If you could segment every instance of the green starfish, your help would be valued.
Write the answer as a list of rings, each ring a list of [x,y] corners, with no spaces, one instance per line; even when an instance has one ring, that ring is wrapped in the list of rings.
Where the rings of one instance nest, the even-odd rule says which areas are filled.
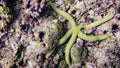
[[[65,35],[59,40],[59,45],[61,45],[65,43],[69,37],[71,37],[66,46],[65,53],[65,59],[66,63],[70,66],[70,52],[71,48],[75,41],[77,37],[78,37],[86,41],[93,41],[102,40],[107,38],[111,35],[110,34],[106,34],[93,36],[94,35],[87,35],[85,34],[80,30],[84,29],[93,28],[98,26],[113,18],[115,16],[112,14],[98,21],[92,23],[88,25],[82,26],[84,25],[79,25],[77,26],[74,19],[71,17],[73,16],[71,16],[67,13],[59,9],[52,4],[50,0],[49,3],[48,3],[54,11],[68,20],[71,25],[71,29],[67,31]],[[47,58],[52,55],[55,50],[57,46],[56,47],[52,49],[49,53],[46,54],[46,58]]]

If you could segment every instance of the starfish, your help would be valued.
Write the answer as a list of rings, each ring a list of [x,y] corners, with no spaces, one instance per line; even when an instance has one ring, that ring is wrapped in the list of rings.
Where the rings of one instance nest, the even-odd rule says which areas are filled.
[[[68,15],[68,13],[61,10],[54,6],[52,2],[50,0],[48,3],[53,10],[60,15],[67,19],[68,21],[71,25],[70,31],[69,29],[64,36],[59,40],[59,46],[65,43],[69,38],[70,38],[70,39],[67,44],[65,50],[65,59],[66,63],[70,66],[71,62],[70,61],[70,54],[71,48],[75,41],[77,37],[78,37],[86,41],[94,41],[103,40],[109,37],[111,35],[107,33],[108,34],[98,35],[93,36],[95,35],[87,35],[80,30],[84,29],[93,28],[98,26],[113,18],[114,16],[114,14],[112,14],[108,16],[106,16],[106,17],[102,19],[87,25],[82,26],[84,25],[76,25],[76,23],[74,19],[73,20],[72,15],[71,17],[69,13]],[[56,47],[52,49],[49,53],[46,54],[46,58],[47,58],[52,55],[56,48],[57,47],[58,47],[57,45]]]

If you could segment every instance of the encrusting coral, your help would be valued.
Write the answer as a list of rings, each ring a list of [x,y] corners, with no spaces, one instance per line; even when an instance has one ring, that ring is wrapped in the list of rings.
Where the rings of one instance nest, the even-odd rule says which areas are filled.
[[[78,37],[86,41],[94,41],[103,40],[109,37],[111,35],[107,33],[108,34],[99,35],[93,36],[95,35],[88,35],[84,34],[81,30],[88,29],[89,28],[93,28],[98,26],[113,18],[114,16],[112,13],[111,15],[104,17],[106,18],[104,18],[100,20],[84,26],[83,25],[79,25],[77,26],[74,19],[71,17],[73,16],[71,16],[67,13],[61,10],[54,6],[52,2],[50,0],[48,3],[53,10],[60,15],[67,19],[71,25],[70,31],[69,29],[64,36],[59,40],[59,45],[61,45],[65,43],[68,39],[70,36],[70,39],[67,44],[65,50],[65,59],[66,63],[70,66],[71,65],[70,58],[70,52],[71,48],[75,41],[77,37]],[[51,51],[46,54],[46,58],[47,58],[52,55],[55,50],[58,46],[56,46],[56,47],[51,50]]]

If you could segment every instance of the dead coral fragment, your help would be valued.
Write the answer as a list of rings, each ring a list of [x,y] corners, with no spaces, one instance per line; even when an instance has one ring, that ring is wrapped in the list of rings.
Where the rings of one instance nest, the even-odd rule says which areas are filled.
[[[53,22],[52,27],[53,28],[59,31],[60,31],[60,25],[58,23],[58,19],[56,19],[51,22]]]
[[[86,60],[87,52],[88,52],[87,47],[82,46],[81,48],[80,46],[76,44],[75,43],[71,49],[71,53],[72,63],[76,63],[74,64],[84,62],[85,58]]]

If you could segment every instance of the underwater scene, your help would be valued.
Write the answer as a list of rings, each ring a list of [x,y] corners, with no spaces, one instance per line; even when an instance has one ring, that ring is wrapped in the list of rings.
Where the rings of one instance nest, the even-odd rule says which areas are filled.
[[[120,68],[120,0],[0,0],[0,68]]]

